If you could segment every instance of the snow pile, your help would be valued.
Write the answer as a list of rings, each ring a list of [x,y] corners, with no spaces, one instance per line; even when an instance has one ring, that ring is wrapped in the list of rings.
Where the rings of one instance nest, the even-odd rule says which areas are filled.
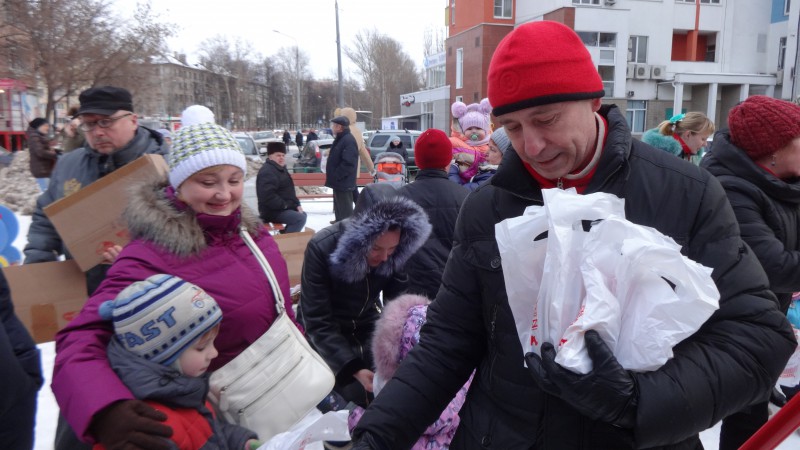
[[[15,153],[5,155],[4,160],[10,159],[10,165],[0,167],[0,203],[5,205],[16,213],[24,215],[28,215],[32,214],[35,208],[37,198],[40,193],[39,189],[34,177],[31,175],[29,165],[29,155],[28,151],[19,151]]]

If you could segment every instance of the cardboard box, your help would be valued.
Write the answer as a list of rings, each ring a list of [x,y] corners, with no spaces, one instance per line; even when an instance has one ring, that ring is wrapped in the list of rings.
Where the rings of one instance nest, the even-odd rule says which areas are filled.
[[[300,283],[305,249],[308,243],[315,232],[313,229],[306,227],[304,232],[280,234],[273,236],[287,264],[290,281],[290,288]]]
[[[128,190],[132,183],[165,175],[168,171],[167,163],[161,155],[147,154],[81,189],[45,207],[44,212],[50,219],[70,253],[82,270],[86,271],[103,261],[102,253],[108,248],[114,245],[123,246],[129,242],[130,238],[121,217],[123,211],[128,203]]]
[[[53,341],[55,334],[77,315],[88,298],[85,275],[73,260],[68,260],[6,267],[2,269],[9,285],[16,314],[29,331],[37,343]]]

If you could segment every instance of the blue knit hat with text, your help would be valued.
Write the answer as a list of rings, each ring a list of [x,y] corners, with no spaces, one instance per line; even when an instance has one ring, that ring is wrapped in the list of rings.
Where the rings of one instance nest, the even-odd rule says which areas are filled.
[[[182,116],[182,126],[174,136],[169,158],[169,181],[173,188],[177,189],[184,181],[195,173],[210,167],[221,165],[232,165],[241,169],[246,176],[247,162],[243,152],[237,141],[229,131],[223,127],[213,123],[213,113],[205,107],[198,105],[188,107]]]
[[[222,312],[215,300],[199,287],[174,276],[163,274],[158,274],[132,284],[119,293],[114,300],[104,302],[99,309],[100,317],[113,322],[116,339],[129,351],[147,360],[169,366],[176,361],[182,352],[221,321]]]

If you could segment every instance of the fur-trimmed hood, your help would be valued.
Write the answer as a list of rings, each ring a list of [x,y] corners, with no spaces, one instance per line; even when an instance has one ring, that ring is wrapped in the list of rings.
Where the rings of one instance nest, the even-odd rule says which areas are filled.
[[[642,141],[654,147],[672,154],[678,156],[682,155],[683,151],[681,144],[672,136],[666,136],[660,133],[658,129],[651,129],[646,131],[642,137]]]
[[[132,239],[141,239],[152,242],[170,253],[183,257],[201,253],[207,246],[207,233],[211,229],[224,229],[228,231],[237,231],[240,224],[245,226],[254,238],[258,236],[263,226],[258,216],[243,203],[238,212],[226,217],[195,214],[193,210],[176,198],[165,177],[156,181],[142,182],[131,187],[129,204],[122,215]]]
[[[349,283],[353,283],[364,278],[371,271],[366,258],[376,239],[391,227],[398,226],[401,231],[400,243],[394,253],[383,263],[374,269],[376,276],[389,277],[401,269],[409,258],[424,244],[432,229],[427,214],[413,201],[403,197],[394,196],[380,201],[343,222],[343,231],[335,249],[330,256],[331,270],[332,276]]]
[[[381,379],[388,381],[394,374],[401,362],[416,343],[411,340],[407,341],[403,339],[405,334],[418,335],[419,328],[416,323],[409,323],[409,310],[416,306],[427,306],[431,302],[427,297],[413,294],[404,294],[388,302],[384,308],[380,318],[376,323],[371,348],[376,369],[376,373],[380,374]],[[414,329],[406,330],[407,326]]]

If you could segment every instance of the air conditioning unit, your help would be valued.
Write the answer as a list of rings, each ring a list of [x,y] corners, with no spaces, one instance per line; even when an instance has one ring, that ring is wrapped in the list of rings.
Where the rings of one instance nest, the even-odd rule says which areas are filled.
[[[605,0],[604,2],[605,6],[611,6],[615,5],[616,1],[617,0]]]
[[[784,74],[784,70],[783,69],[779,69],[776,73],[776,83],[777,85],[781,85],[783,81]]]
[[[650,67],[646,64],[635,64],[634,71],[634,79],[650,79]]]
[[[664,80],[666,77],[666,67],[662,65],[654,65],[652,66],[651,67],[651,78],[653,79],[660,80]]]
[[[626,75],[626,79],[630,79],[634,78],[635,68],[636,65],[633,63],[629,63],[627,64]]]

